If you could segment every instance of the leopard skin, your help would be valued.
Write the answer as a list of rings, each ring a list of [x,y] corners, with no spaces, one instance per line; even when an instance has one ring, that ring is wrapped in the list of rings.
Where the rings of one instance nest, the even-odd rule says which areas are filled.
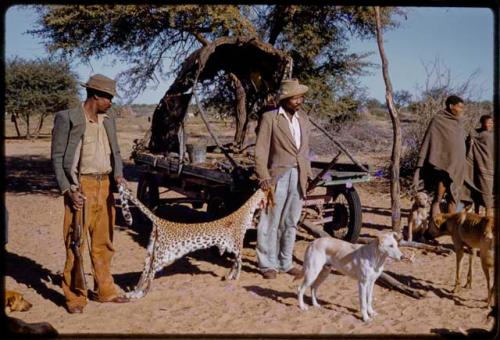
[[[262,189],[258,189],[238,210],[227,216],[213,221],[198,223],[181,223],[165,220],[155,215],[127,190],[124,190],[125,196],[143,213],[153,222],[153,228],[150,238],[144,263],[144,268],[138,283],[134,290],[125,294],[132,299],[136,299],[144,297],[151,287],[155,274],[167,265],[187,254],[197,250],[217,246],[221,255],[226,251],[233,253],[235,257],[233,265],[225,278],[231,280],[237,280],[240,274],[242,262],[243,241],[246,230],[251,227],[254,214],[262,202],[267,202],[269,193],[265,193]]]

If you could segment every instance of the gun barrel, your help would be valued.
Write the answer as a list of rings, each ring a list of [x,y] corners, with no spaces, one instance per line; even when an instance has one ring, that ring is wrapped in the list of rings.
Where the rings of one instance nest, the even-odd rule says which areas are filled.
[[[73,252],[74,257],[73,272],[73,277],[72,281],[73,289],[86,290],[86,284],[83,263],[83,259],[81,255],[80,249],[82,233],[82,225],[80,222],[82,216],[81,211],[75,211],[73,217],[71,240],[70,246]]]

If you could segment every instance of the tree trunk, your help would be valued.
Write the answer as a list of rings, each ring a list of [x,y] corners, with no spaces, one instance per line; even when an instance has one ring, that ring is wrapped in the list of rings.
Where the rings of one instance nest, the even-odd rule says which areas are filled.
[[[293,17],[295,10],[293,5],[279,5],[274,15],[272,24],[270,28],[269,38],[268,43],[274,46],[276,42],[279,35],[283,30],[286,24],[293,19]]]
[[[391,157],[391,202],[392,218],[391,216],[393,230],[399,234],[401,233],[401,215],[400,192],[400,181],[399,177],[400,169],[401,145],[401,129],[399,115],[393,100],[393,92],[388,69],[388,61],[385,54],[379,7],[375,6],[376,24],[376,32],[379,51],[382,62],[382,66],[383,76],[386,88],[385,98],[393,127],[393,145]]]
[[[193,33],[195,37],[203,46],[207,46],[209,43],[209,42],[201,33],[197,32],[195,33]]]
[[[16,114],[12,114],[11,116],[11,120],[14,124],[16,130],[17,136],[17,137],[21,137],[21,133],[19,127],[18,120],[18,116]]]
[[[30,122],[29,115],[27,115],[26,120],[26,139],[31,139],[30,128]]]
[[[233,83],[235,88],[236,106],[236,131],[234,141],[237,148],[241,149],[244,142],[245,136],[245,129],[247,121],[246,98],[246,94],[243,86],[241,82],[238,78],[234,73],[230,73],[229,75]]]
[[[43,126],[45,115],[41,115],[39,121],[38,125],[35,131],[34,132],[34,139],[37,139]]]

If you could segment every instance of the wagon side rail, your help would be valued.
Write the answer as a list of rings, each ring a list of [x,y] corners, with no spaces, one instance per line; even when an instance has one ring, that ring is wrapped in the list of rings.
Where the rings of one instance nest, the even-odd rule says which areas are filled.
[[[136,164],[143,164],[151,166],[154,169],[164,171],[170,175],[175,176],[181,176],[185,175],[192,176],[222,184],[232,186],[233,184],[233,179],[230,174],[214,169],[206,169],[194,166],[188,164],[184,164],[180,173],[178,171],[181,165],[177,158],[168,157],[141,152],[137,152],[134,156],[134,160]]]
[[[311,161],[311,167],[314,169],[321,169],[322,176],[317,179],[314,187],[321,186],[331,186],[348,184],[361,183],[370,181],[371,177],[370,173],[371,169],[370,165],[366,164],[362,164],[363,168],[366,168],[368,171],[361,170],[357,164],[347,163],[336,163],[332,166],[330,163],[323,161]],[[328,171],[323,171],[328,168]]]

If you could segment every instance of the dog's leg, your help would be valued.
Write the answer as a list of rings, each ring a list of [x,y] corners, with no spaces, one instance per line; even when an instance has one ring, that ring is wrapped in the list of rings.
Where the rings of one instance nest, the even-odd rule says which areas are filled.
[[[488,307],[492,305],[493,301],[493,295],[496,283],[496,275],[493,276],[493,284],[494,285],[490,286],[490,272],[489,274],[490,268],[494,268],[494,256],[492,246],[493,246],[491,241],[489,242],[485,242],[481,245],[480,249],[480,253],[481,265],[486,279],[487,287],[487,299],[486,299]]]
[[[298,290],[298,298],[299,308],[302,310],[308,310],[308,306],[305,305],[303,301],[303,296],[305,291],[308,287],[308,281],[307,276],[299,287]]]
[[[463,258],[464,252],[462,244],[461,244],[457,247],[455,247],[456,257],[456,268],[455,285],[453,290],[451,292],[456,293],[460,291],[460,275],[461,263]]]
[[[466,285],[465,284],[464,288],[469,289],[473,288],[472,287],[472,272],[473,260],[476,255],[477,251],[476,249],[469,249],[471,250],[471,254],[469,254],[469,267]]]
[[[407,238],[409,242],[411,242],[413,237],[413,229],[414,219],[411,212],[410,218],[409,216],[408,221],[408,234]]]
[[[366,281],[362,281],[360,280],[358,284],[359,296],[360,307],[362,318],[364,322],[367,322],[371,320],[367,312],[367,306],[368,300],[367,293],[368,289]]]
[[[493,275],[493,284],[491,288],[488,292],[488,301],[487,307],[495,307],[496,304],[495,303],[494,294],[496,290],[496,275]]]
[[[325,260],[319,262],[317,258],[311,259],[307,259],[307,257],[304,261],[304,278],[303,282],[299,288],[298,293],[299,307],[303,310],[307,310],[308,308],[303,301],[303,297],[305,290],[313,284],[318,276],[319,273],[323,267]],[[310,255],[313,256],[315,255]]]
[[[329,265],[325,265],[312,285],[311,289],[312,303],[314,307],[320,308],[321,306],[317,301],[317,291],[319,287],[324,281],[328,276],[331,271],[331,267]]]
[[[318,272],[310,270],[306,270],[303,282],[299,288],[298,291],[298,297],[299,305],[300,309],[305,310],[309,309],[307,308],[309,307],[305,305],[303,301],[303,296],[306,289],[311,286],[317,276]]]
[[[323,253],[314,250],[310,245],[306,250],[306,252],[303,265],[304,277],[303,283],[301,285],[298,290],[298,294],[299,306],[302,310],[308,310],[307,306],[303,303],[303,295],[306,289],[313,284],[326,263],[326,255]]]
[[[493,291],[491,287],[490,286],[490,280],[489,269],[487,265],[483,264],[484,261],[480,261],[482,262],[482,268],[486,279],[487,287],[487,298],[486,300],[488,308],[491,304],[491,299]]]
[[[376,316],[377,314],[374,310],[372,305],[373,297],[373,292],[375,280],[370,280],[368,283],[368,288],[367,292],[368,296],[367,307],[367,311],[369,316],[372,317]]]

